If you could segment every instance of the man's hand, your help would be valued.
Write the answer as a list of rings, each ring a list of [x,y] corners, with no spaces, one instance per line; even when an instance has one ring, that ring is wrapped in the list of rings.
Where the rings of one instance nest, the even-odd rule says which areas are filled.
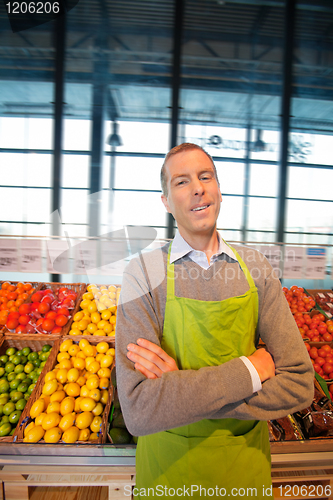
[[[128,350],[127,357],[135,363],[135,368],[145,376],[150,379],[160,378],[163,373],[179,370],[178,368],[173,358],[172,358],[161,348],[155,344],[145,339],[138,339],[136,344],[129,344],[127,347]]]
[[[272,357],[265,348],[261,348],[257,350],[251,355],[248,358],[258,372],[261,382],[263,382],[275,376],[275,365]]]

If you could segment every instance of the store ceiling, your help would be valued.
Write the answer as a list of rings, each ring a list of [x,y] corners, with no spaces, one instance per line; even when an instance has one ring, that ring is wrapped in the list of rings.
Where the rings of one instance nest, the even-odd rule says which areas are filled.
[[[185,4],[184,33],[182,45],[182,65],[181,118],[182,122],[215,123],[234,126],[246,126],[249,122],[269,128],[279,127],[282,88],[284,19],[283,1],[276,0],[187,0]],[[66,116],[91,117],[92,85],[94,81],[104,81],[112,99],[111,114],[115,111],[118,119],[135,120],[170,120],[174,0],[93,0],[80,0],[67,17],[66,80],[68,84],[65,109]],[[294,127],[302,129],[311,126],[318,130],[331,131],[333,127],[333,39],[333,3],[329,0],[300,0],[297,4],[297,18],[295,36],[293,92],[298,99],[293,101],[292,119]],[[12,34],[3,9],[0,13],[0,23],[9,29],[0,32],[0,80],[12,82],[6,93],[0,92],[0,112],[6,115],[29,114],[37,116],[52,114],[53,87],[55,50],[48,25]],[[33,92],[33,82],[47,82],[39,84],[40,92]]]

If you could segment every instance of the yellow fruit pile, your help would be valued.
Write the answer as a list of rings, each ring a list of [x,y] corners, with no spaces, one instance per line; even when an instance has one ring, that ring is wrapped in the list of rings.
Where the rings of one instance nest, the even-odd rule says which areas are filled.
[[[82,296],[82,300],[80,304],[81,310],[74,315],[73,321],[69,335],[84,335],[107,336],[114,336],[115,332],[117,309],[117,305],[120,292],[120,288],[113,285],[107,286],[103,285],[99,286],[91,284],[87,288],[88,291]]]
[[[60,439],[66,443],[73,443],[77,441],[96,441],[102,425],[102,417],[105,406],[108,400],[111,370],[115,352],[114,348],[110,348],[108,342],[99,342],[96,346],[89,343],[87,339],[80,340],[79,344],[74,344],[72,339],[67,339],[61,344],[57,359],[58,363],[53,370],[47,373],[45,377],[41,395],[30,409],[30,416],[33,420],[24,430],[24,442],[34,443],[42,439],[47,443],[57,443]]]

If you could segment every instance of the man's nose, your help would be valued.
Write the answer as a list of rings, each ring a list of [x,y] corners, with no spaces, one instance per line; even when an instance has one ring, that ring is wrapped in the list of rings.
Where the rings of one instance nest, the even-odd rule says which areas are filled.
[[[199,180],[201,179],[195,179],[193,182],[193,194],[195,195],[199,195],[201,196],[204,192],[204,184]]]

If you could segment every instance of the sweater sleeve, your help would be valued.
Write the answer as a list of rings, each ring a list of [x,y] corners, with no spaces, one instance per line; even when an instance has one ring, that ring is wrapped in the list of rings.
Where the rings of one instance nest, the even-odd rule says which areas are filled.
[[[219,366],[205,367],[198,370],[187,370],[165,373],[161,378],[149,380],[133,368],[133,363],[126,357],[127,345],[131,342],[135,343],[140,336],[159,345],[163,326],[159,322],[153,297],[150,293],[143,274],[124,272],[120,303],[118,307],[116,335],[117,382],[119,390],[119,397],[126,425],[133,435],[145,435],[193,423],[205,418],[229,418],[267,420],[284,416],[309,405],[313,397],[313,370],[309,357],[283,294],[280,283],[272,273],[266,278],[264,291],[262,295],[258,327],[259,334],[273,357],[276,365],[276,376],[264,383],[261,391],[253,395],[251,376],[246,366],[240,358],[235,358]]]

